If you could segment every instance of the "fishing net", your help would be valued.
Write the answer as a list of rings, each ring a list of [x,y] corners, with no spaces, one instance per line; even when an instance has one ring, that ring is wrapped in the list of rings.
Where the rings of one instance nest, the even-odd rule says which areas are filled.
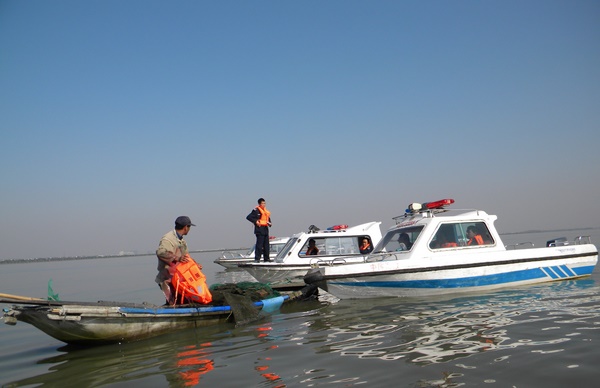
[[[224,298],[231,309],[233,315],[233,319],[236,325],[243,325],[254,321],[259,318],[260,311],[253,303],[248,297],[242,295],[225,293],[223,294]]]
[[[255,282],[241,282],[237,283],[215,284],[209,287],[212,295],[212,305],[229,305],[224,295],[240,295],[246,297],[252,302],[256,302],[261,300],[280,296],[279,292],[271,288],[268,284]]]
[[[210,287],[210,291],[212,295],[212,305],[230,305],[233,316],[236,325],[241,325],[249,323],[259,319],[260,315],[260,309],[253,304],[255,302],[275,297],[280,296],[280,293],[272,289],[268,284],[253,282],[242,282],[238,283],[216,284]]]

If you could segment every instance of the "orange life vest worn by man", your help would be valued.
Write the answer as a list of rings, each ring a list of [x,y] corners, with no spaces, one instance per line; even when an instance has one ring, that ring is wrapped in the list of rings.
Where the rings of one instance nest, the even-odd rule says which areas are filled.
[[[175,304],[175,296],[171,286],[171,281],[173,273],[172,269],[179,262],[186,263],[189,257],[187,244],[183,237],[189,233],[191,226],[195,226],[187,216],[179,216],[175,221],[175,229],[165,234],[161,239],[156,253],[158,260],[158,273],[155,280],[159,285],[165,296],[168,304]]]
[[[484,242],[482,237],[476,230],[474,226],[468,226],[466,235],[469,239],[467,243],[468,246],[475,245],[484,245]]]
[[[368,239],[366,238],[364,238],[360,247],[359,248],[360,253],[363,254],[367,254],[371,252],[373,248],[372,247]]]
[[[254,234],[256,235],[255,258],[255,262],[259,262],[261,257],[264,256],[264,261],[266,262],[270,261],[269,242],[269,227],[272,225],[270,215],[272,214],[266,208],[266,203],[264,198],[258,198],[258,206],[256,206],[246,218],[249,221],[254,224]]]

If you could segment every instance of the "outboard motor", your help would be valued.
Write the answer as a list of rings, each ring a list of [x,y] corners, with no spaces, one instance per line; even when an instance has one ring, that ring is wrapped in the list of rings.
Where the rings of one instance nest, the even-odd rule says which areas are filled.
[[[321,272],[320,272],[318,268],[311,268],[304,277],[304,282],[309,285],[315,285],[325,291],[327,291],[327,283],[323,281],[323,276]]]

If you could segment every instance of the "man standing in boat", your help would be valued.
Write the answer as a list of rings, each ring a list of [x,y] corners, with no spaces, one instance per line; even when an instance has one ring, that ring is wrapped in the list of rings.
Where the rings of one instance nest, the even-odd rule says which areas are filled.
[[[163,236],[160,241],[156,254],[158,258],[158,274],[155,280],[159,285],[165,296],[168,303],[173,305],[174,301],[174,297],[171,286],[172,270],[178,262],[187,262],[189,257],[187,244],[183,237],[189,233],[191,226],[197,226],[192,223],[190,218],[186,216],[179,216],[175,221],[175,228]]]
[[[269,236],[269,227],[272,225],[270,216],[271,212],[266,209],[266,203],[264,198],[258,198],[258,206],[256,206],[246,218],[249,221],[254,225],[254,234],[256,235],[255,258],[255,262],[260,262],[261,256],[264,256],[264,261],[266,262],[270,261]]]

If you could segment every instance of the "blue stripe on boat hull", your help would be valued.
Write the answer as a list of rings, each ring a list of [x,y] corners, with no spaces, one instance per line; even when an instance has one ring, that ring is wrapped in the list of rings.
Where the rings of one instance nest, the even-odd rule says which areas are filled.
[[[593,272],[594,266],[577,267],[572,269],[564,265],[559,267],[546,267],[529,269],[489,275],[459,278],[439,279],[410,280],[402,281],[378,281],[356,282],[347,282],[329,281],[332,285],[356,287],[393,288],[412,288],[416,289],[437,288],[458,288],[477,287],[495,285],[534,280],[540,280],[550,278],[553,280],[571,278],[589,275]]]
[[[138,308],[120,307],[120,312],[131,314],[144,314],[167,315],[195,314],[227,312],[231,310],[230,306],[226,305],[224,306],[215,306],[193,307],[182,307],[160,308],[156,309],[148,308]],[[270,299],[266,299],[268,300],[253,302],[254,306],[258,307],[262,307],[265,302],[269,303]],[[278,302],[289,299],[289,295],[283,295],[283,296],[272,298]]]

